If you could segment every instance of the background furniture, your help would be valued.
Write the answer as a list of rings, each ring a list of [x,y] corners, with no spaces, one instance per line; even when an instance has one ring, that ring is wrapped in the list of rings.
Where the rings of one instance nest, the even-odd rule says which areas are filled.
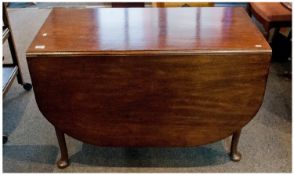
[[[281,3],[274,3],[264,2],[266,3],[260,2],[250,2],[249,5],[249,12],[250,16],[253,15],[263,26],[265,30],[265,34],[264,34],[267,40],[269,41],[269,35],[271,28],[275,28],[274,36],[273,37],[278,33],[281,27],[291,27],[292,25],[292,15],[291,10]]]
[[[16,76],[19,84],[23,86],[24,89],[28,91],[32,89],[32,85],[28,83],[24,83],[22,76],[21,71],[19,64],[18,57],[16,51],[12,33],[8,16],[7,7],[7,3],[3,3],[2,5],[3,17],[3,23],[4,25],[2,27],[3,31],[2,40],[3,44],[7,39],[8,41],[9,47],[12,58],[12,63],[7,64],[3,64],[2,81],[2,92],[4,97],[6,93],[7,93]],[[8,136],[3,136],[3,143],[6,143],[8,138],[6,137]]]
[[[7,92],[12,82],[16,75],[18,83],[22,85],[23,86],[25,90],[29,90],[32,88],[31,84],[27,83],[24,82],[22,77],[21,70],[19,64],[17,53],[15,48],[15,44],[13,38],[13,34],[12,34],[9,20],[8,15],[7,8],[7,3],[3,3],[3,25],[4,23],[3,30],[3,43],[7,40],[8,40],[9,48],[11,53],[12,59],[12,63],[8,64],[3,64],[3,88],[2,86],[3,91],[3,95],[5,95]]]
[[[260,2],[251,2],[248,7],[250,16],[254,16],[262,25],[265,30],[264,36],[265,36],[267,40],[271,43],[272,51],[272,61],[287,61],[291,60],[292,52],[292,40],[291,29],[289,29],[288,36],[285,36],[280,33],[280,29],[284,27],[292,27],[292,3],[288,2],[277,2],[273,3],[265,2],[266,3]],[[286,77],[291,78],[291,70],[287,70],[283,75]],[[270,30],[274,28],[274,34],[270,38]]]

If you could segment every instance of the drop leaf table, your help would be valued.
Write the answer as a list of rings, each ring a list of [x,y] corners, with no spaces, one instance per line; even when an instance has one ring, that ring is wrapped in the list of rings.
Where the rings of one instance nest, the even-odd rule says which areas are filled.
[[[64,133],[81,141],[99,146],[130,147],[179,147],[196,146],[215,142],[233,135],[232,140],[230,158],[235,161],[240,160],[241,156],[237,149],[238,142],[242,128],[254,117],[261,106],[265,90],[271,54],[271,48],[251,20],[243,8],[207,7],[200,8],[109,8],[85,9],[57,8],[53,9],[28,49],[26,54],[37,105],[44,116],[55,128],[61,152],[61,157],[57,164],[61,168],[68,166],[69,162]]]

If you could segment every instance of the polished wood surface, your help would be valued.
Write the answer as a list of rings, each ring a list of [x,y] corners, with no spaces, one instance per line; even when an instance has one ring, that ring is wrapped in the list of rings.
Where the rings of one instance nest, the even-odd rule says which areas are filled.
[[[145,54],[188,54],[203,53],[236,52],[270,52],[270,47],[256,27],[251,21],[243,8],[203,7],[201,8],[118,8],[113,9],[109,8],[91,9],[65,9],[61,8],[53,9],[51,13],[35,38],[28,50],[28,55],[40,55],[44,54],[51,55],[68,55],[69,51],[73,55],[107,55],[124,54],[128,51],[127,55],[134,54],[138,55]]]
[[[268,72],[271,53],[270,47],[242,8],[175,8],[164,9],[156,8],[148,9],[54,9],[32,43],[27,53],[28,64],[38,106],[43,115],[55,126],[62,154],[58,166],[63,168],[68,165],[68,157],[63,133],[85,142],[101,146],[134,146],[138,147],[157,146],[165,147],[176,146],[195,146],[214,142],[234,134],[232,142],[231,156],[232,160],[241,160],[237,150],[237,146],[241,130],[255,115],[262,104]]]
[[[209,143],[226,137],[242,127],[254,117],[262,102],[270,58],[268,54],[260,55],[235,55],[167,56],[111,56],[89,57],[33,57],[28,59],[29,66],[35,94],[40,111],[52,124],[67,134],[85,142],[103,146],[194,146]]]

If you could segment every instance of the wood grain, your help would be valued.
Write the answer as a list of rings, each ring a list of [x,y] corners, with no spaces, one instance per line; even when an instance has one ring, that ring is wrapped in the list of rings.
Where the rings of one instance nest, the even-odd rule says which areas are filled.
[[[218,141],[233,134],[231,153],[231,159],[238,162],[241,157],[237,148],[241,130],[256,114],[261,105],[265,90],[271,54],[271,49],[259,31],[252,22],[243,8],[216,8],[148,8],[82,9],[53,9],[48,18],[33,41],[27,52],[27,58],[37,104],[43,115],[55,126],[61,150],[61,158],[58,162],[58,166],[63,168],[69,165],[68,155],[64,138],[65,133],[84,142],[102,146],[158,147],[185,146],[196,146]]]
[[[166,56],[104,56],[82,57],[75,56],[71,57],[28,57],[28,63],[37,103],[41,112],[53,125],[69,135],[85,142],[103,146],[194,146],[208,143],[219,140],[230,135],[241,128],[253,118],[261,105],[264,93],[270,58],[269,54],[223,54],[215,55]]]
[[[270,47],[256,27],[252,22],[243,8],[205,7],[199,8],[125,8],[71,9],[59,8],[53,9],[46,21],[33,41],[27,52],[27,56],[52,55],[60,55],[64,56],[75,55],[152,55],[160,53],[163,55],[209,53],[239,53],[248,52],[250,53],[263,52],[271,53]]]

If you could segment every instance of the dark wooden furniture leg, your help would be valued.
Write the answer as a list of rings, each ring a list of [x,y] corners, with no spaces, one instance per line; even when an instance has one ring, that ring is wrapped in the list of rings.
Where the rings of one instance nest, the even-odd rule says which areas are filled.
[[[237,130],[239,131],[234,132],[232,137],[231,148],[230,157],[232,161],[236,161],[236,162],[241,160],[241,155],[238,151],[237,148],[241,132],[241,130]]]
[[[248,14],[250,17],[251,18],[252,18],[252,14],[250,4],[249,2],[246,7],[246,10]]]
[[[8,136],[4,135],[3,136],[3,144],[5,144],[8,140]]]
[[[58,162],[57,163],[58,168],[65,168],[69,165],[68,154],[66,143],[65,141],[65,137],[64,133],[60,131],[60,130],[55,127],[55,129],[59,145],[61,153],[61,156]]]

